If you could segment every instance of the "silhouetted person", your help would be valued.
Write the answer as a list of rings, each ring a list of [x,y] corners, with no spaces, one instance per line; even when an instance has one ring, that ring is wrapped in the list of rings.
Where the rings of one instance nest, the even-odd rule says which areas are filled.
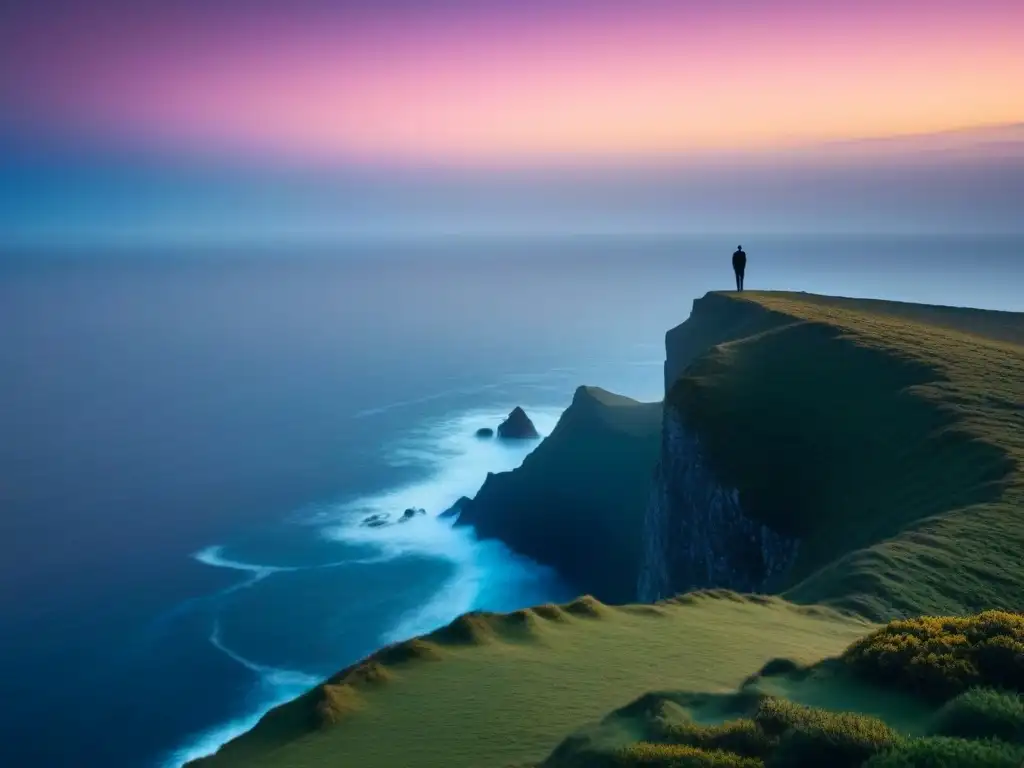
[[[736,279],[737,291],[743,291],[743,286],[746,263],[746,254],[740,245],[732,257],[732,264]]]

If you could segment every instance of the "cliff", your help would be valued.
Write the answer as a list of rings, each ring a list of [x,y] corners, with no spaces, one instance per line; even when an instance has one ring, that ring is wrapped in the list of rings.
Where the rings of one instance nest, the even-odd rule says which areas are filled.
[[[768,593],[789,572],[797,553],[799,540],[781,534],[747,516],[742,507],[738,490],[723,484],[715,475],[698,434],[687,426],[682,410],[673,405],[664,409],[661,455],[656,467],[644,520],[644,546],[637,587],[637,597],[642,602],[653,602],[690,590],[722,587],[745,593]]]
[[[589,593],[610,604],[632,601],[640,559],[643,514],[649,490],[651,473],[658,452],[661,427],[661,403],[641,403],[594,387],[580,387],[553,431],[525,460],[521,467],[511,472],[489,475],[474,499],[464,505],[457,524],[473,526],[480,537],[500,539],[514,550],[553,567],[581,593]]]
[[[464,521],[561,570],[583,590],[618,592],[636,581],[647,598],[708,585],[780,591],[782,596],[741,595],[723,590],[693,591],[656,604],[609,607],[584,596],[565,606],[545,605],[504,615],[471,613],[425,637],[386,648],[263,717],[257,726],[196,766],[354,765],[465,768],[481,765],[589,765],[638,738],[647,713],[670,716],[708,736],[707,725],[768,694],[800,698],[800,684],[814,700],[842,710],[865,704],[902,717],[889,690],[874,700],[865,685],[822,667],[809,676],[806,665],[838,652],[875,627],[863,617],[962,614],[988,608],[1020,609],[1024,568],[1024,315],[791,294],[710,295],[696,301],[690,319],[666,335],[666,403],[642,405],[595,389],[581,389],[553,434],[515,472],[491,476],[474,501],[462,504]],[[575,762],[541,762],[572,729],[652,690],[659,691],[563,742]],[[743,696],[723,701],[722,691],[743,684]]]
[[[749,591],[776,591],[801,602],[824,602],[880,619],[913,613],[954,613],[1015,604],[1013,589],[1024,588],[1024,571],[1008,567],[1024,542],[1024,512],[1016,469],[1024,449],[1021,410],[1024,375],[1024,319],[1017,314],[791,294],[710,294],[696,301],[690,319],[666,334],[666,395],[661,449],[645,517],[643,556],[637,584],[639,599],[649,600],[705,586]]]

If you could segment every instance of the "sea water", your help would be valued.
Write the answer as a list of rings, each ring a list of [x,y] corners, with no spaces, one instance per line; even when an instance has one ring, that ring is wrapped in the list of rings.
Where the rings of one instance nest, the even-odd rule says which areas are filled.
[[[580,384],[593,384],[649,401],[661,397],[663,332],[686,318],[694,297],[729,285],[731,240],[632,239],[444,242],[348,246],[314,251],[3,254],[0,265],[0,650],[1,765],[172,766],[207,753],[253,724],[265,711],[387,643],[429,631],[470,609],[505,610],[571,596],[575,590],[555,573],[438,516],[458,497],[475,493],[488,472],[514,469],[536,444],[479,440],[473,434],[521,404],[546,434]],[[1018,309],[1021,243],[1011,238],[746,239],[749,286]],[[359,525],[370,514],[400,515],[409,506],[427,511],[409,522],[376,529]]]

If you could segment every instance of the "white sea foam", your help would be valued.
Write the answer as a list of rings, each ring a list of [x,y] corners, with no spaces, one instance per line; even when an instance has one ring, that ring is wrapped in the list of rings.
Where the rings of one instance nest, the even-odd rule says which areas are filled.
[[[209,566],[241,571],[255,574],[259,579],[277,573],[343,567],[353,565],[382,563],[392,558],[385,554],[369,558],[350,559],[304,566],[276,566],[236,561],[222,556],[224,546],[215,545],[206,548],[194,554],[193,558]]]
[[[291,567],[282,567],[248,563],[236,561],[222,556],[225,547],[216,545],[206,548],[194,554],[193,559],[210,566],[253,573],[264,576],[277,572],[285,572],[299,569]]]
[[[317,524],[324,538],[376,548],[377,556],[355,562],[379,562],[405,556],[426,556],[446,559],[455,566],[455,574],[424,604],[410,610],[380,636],[381,645],[424,634],[475,608],[505,610],[554,598],[558,582],[553,572],[515,555],[497,541],[479,542],[470,527],[454,527],[453,520],[438,517],[460,497],[474,495],[489,472],[507,471],[518,467],[539,441],[481,440],[474,435],[479,426],[496,426],[512,406],[504,409],[482,409],[427,423],[387,448],[387,461],[394,466],[416,466],[426,472],[422,480],[327,508],[321,506],[308,521]],[[226,742],[251,729],[269,709],[296,697],[319,680],[299,671],[273,668],[244,657],[224,644],[216,625],[209,639],[212,645],[256,676],[250,713],[197,735],[165,761],[164,768],[178,768],[186,762],[210,754]],[[220,594],[248,587],[277,573],[305,569],[241,562],[225,556],[223,547],[211,546],[192,555],[196,560],[212,567],[232,569],[252,575]],[[395,520],[408,508],[423,508],[428,513],[405,522],[374,528],[359,525],[364,517],[385,512]],[[525,408],[542,436],[551,433],[562,408]],[[309,567],[335,567],[354,562],[350,560]],[[389,407],[360,413],[364,417]]]
[[[500,591],[516,596],[521,587],[529,588],[539,579],[554,580],[548,571],[513,554],[496,542],[479,543],[470,527],[454,527],[453,520],[438,517],[460,497],[475,494],[488,472],[501,472],[517,468],[538,443],[533,440],[522,441],[482,440],[475,436],[476,428],[495,425],[507,414],[507,410],[475,410],[427,424],[389,448],[389,461],[396,465],[426,466],[430,474],[424,480],[340,504],[335,511],[336,523],[323,527],[323,536],[348,543],[374,546],[387,556],[416,555],[443,558],[456,565],[455,573],[428,602],[411,610],[381,636],[381,643],[394,642],[431,631],[466,612],[481,607],[480,598],[487,583],[499,582],[507,588]],[[407,508],[423,508],[427,514],[377,529],[360,525],[361,519],[374,514],[387,514],[396,520]],[[557,422],[561,408],[526,409],[541,435],[548,435]]]

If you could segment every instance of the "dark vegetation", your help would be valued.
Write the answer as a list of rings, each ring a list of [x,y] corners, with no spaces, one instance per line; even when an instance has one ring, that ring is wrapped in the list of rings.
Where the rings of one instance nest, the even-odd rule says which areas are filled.
[[[884,690],[912,690],[937,707],[923,735],[902,733],[877,716],[805,706],[777,696],[758,694],[755,682],[769,676],[798,681],[808,679],[815,671],[778,658],[765,665],[719,712],[734,714],[718,722],[695,722],[686,711],[659,694],[650,694],[618,712],[619,726],[627,716],[640,731],[636,742],[582,755],[564,747],[556,750],[544,767],[675,768],[682,766],[713,766],[777,768],[945,768],[1003,766],[1018,768],[1024,763],[1024,644],[1024,615],[991,611],[968,617],[931,617],[894,621],[851,645],[837,661],[825,661],[816,667],[850,671],[859,679],[868,679]],[[828,678],[843,686],[843,675]]]
[[[998,611],[987,611],[977,615],[964,617],[924,617],[893,622],[855,643],[844,655],[844,659],[862,676],[873,678],[884,684],[895,685],[941,700],[957,695],[975,686],[997,687],[1024,692],[1024,615]]]

